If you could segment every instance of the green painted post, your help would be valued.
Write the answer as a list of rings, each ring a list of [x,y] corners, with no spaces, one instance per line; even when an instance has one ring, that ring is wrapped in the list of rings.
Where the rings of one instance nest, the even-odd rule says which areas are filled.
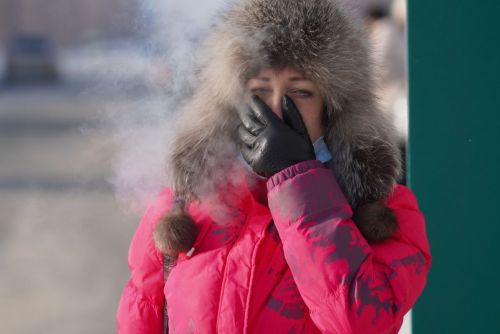
[[[409,83],[410,123],[409,159],[409,185],[415,192],[427,220],[427,229],[433,256],[433,262],[427,288],[413,310],[413,334],[452,333],[500,333],[500,35],[500,1],[428,0],[408,0]]]

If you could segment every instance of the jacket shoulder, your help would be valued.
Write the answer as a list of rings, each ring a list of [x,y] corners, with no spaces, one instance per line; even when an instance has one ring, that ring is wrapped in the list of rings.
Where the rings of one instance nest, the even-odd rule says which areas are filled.
[[[133,268],[133,264],[140,262],[143,262],[144,253],[149,254],[150,261],[155,260],[154,263],[162,264],[163,260],[161,254],[154,244],[153,237],[154,230],[161,220],[171,208],[173,201],[173,191],[169,188],[164,188],[156,197],[148,207],[143,216],[137,228],[130,245],[129,252],[129,263]]]
[[[393,192],[388,198],[386,202],[387,206],[392,209],[396,217],[398,228],[393,238],[393,241],[397,241],[404,244],[408,244],[417,247],[428,261],[430,264],[430,248],[426,231],[426,223],[424,215],[420,210],[418,206],[417,200],[412,190],[405,186],[397,184]],[[397,254],[397,252],[392,253]]]
[[[164,301],[163,290],[164,284],[163,261],[162,255],[155,246],[153,238],[153,232],[156,226],[171,207],[173,200],[173,192],[166,187],[156,197],[148,207],[139,224],[132,239],[129,249],[128,260],[130,271],[130,277],[122,292],[117,312],[117,333],[160,333],[163,323],[163,305]]]
[[[405,208],[410,209],[419,210],[417,199],[412,190],[411,190],[406,186],[401,184],[397,184],[392,192],[388,197],[386,201],[388,206],[392,208],[396,207],[401,208]]]
[[[151,202],[147,208],[140,223],[141,225],[145,224],[150,225],[148,229],[154,230],[156,226],[160,221],[168,212],[171,208],[173,204],[174,198],[174,194],[171,188],[166,187],[162,189]]]

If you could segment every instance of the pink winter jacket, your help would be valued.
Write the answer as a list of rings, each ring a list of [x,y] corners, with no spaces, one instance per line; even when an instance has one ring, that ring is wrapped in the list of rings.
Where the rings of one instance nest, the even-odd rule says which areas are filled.
[[[117,315],[117,333],[161,333],[163,325],[162,307],[167,299],[170,333],[355,333],[370,334],[397,333],[402,323],[403,317],[414,304],[424,288],[431,261],[423,216],[411,191],[399,184],[385,203],[395,211],[399,229],[390,240],[375,244],[368,244],[351,219],[352,211],[337,182],[333,172],[316,160],[299,163],[280,172],[267,181],[268,205],[249,192],[240,203],[238,213],[233,215],[228,223],[215,223],[201,207],[193,204],[188,209],[198,225],[200,231],[195,246],[195,252],[190,258],[182,253],[164,285],[162,256],[155,247],[152,234],[156,225],[172,205],[172,193],[167,188],[147,211],[131,242],[129,254],[130,278],[122,293]]]

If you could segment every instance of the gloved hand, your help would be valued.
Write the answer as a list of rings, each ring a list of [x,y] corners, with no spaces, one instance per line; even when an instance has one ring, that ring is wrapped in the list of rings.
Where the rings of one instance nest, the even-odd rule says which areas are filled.
[[[283,99],[283,122],[258,96],[252,96],[250,104],[247,108],[239,111],[239,115],[242,123],[238,130],[239,136],[242,142],[241,152],[245,160],[251,167],[255,173],[265,177],[269,177],[282,170],[292,165],[303,161],[315,159],[314,149],[302,118],[293,101],[287,95]]]

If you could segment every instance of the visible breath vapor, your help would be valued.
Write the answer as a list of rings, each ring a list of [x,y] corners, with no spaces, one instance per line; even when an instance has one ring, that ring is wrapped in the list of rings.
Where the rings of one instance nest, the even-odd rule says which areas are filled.
[[[115,187],[118,201],[127,210],[142,212],[146,206],[167,183],[166,159],[175,131],[176,120],[183,103],[196,86],[196,54],[217,12],[228,1],[220,0],[205,2],[190,0],[181,2],[173,0],[164,1],[148,0],[141,2],[143,16],[137,19],[146,40],[139,45],[142,64],[143,80],[137,83],[145,93],[134,96],[132,102],[125,105],[110,104],[104,109],[105,128],[110,129],[110,137],[118,146],[118,154],[114,163],[111,181]],[[107,79],[123,89],[131,83],[122,83],[120,75]],[[128,71],[125,65],[122,70],[124,75]]]

